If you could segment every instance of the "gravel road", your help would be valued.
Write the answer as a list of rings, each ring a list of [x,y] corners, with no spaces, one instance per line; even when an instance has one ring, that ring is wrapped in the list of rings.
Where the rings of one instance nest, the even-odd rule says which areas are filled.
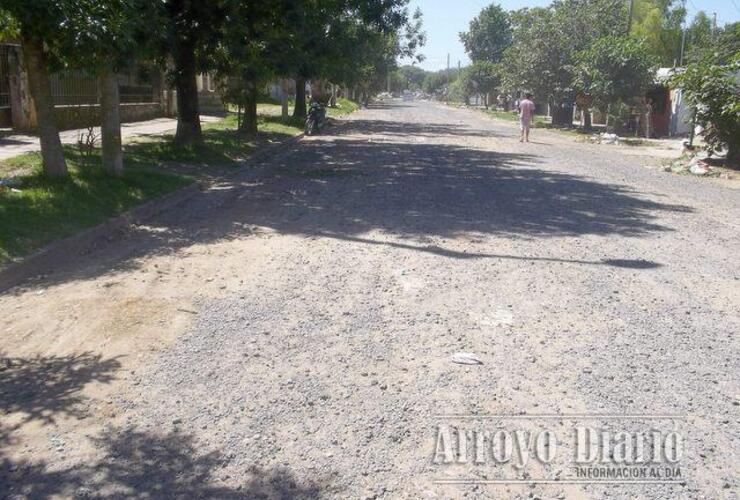
[[[235,178],[223,181],[191,202],[87,256],[76,266],[0,300],[9,333],[1,348],[9,355],[30,358],[33,353],[22,347],[38,334],[50,300],[76,312],[37,342],[40,355],[50,355],[62,337],[80,336],[65,353],[99,353],[167,308],[172,310],[122,351],[117,365],[98,370],[115,380],[65,386],[66,407],[53,397],[18,396],[22,381],[2,387],[7,446],[4,477],[11,497],[60,496],[163,498],[692,498],[737,498],[740,473],[740,359],[737,333],[740,329],[740,193],[709,180],[677,176],[646,167],[651,159],[622,154],[619,148],[579,143],[567,136],[535,129],[530,144],[519,144],[515,124],[487,119],[481,113],[426,103],[392,103],[357,112],[333,135],[309,138]],[[675,431],[684,441],[679,476],[628,484],[595,484],[580,480],[564,452],[548,464],[535,461],[520,469],[507,462],[435,464],[439,429],[553,431],[566,438],[579,424],[615,432]],[[94,318],[124,303],[133,310],[102,326]],[[482,364],[458,365],[450,359],[458,352],[473,353]],[[157,336],[168,336],[168,341],[150,348]],[[88,334],[81,333],[88,322],[99,326]],[[92,296],[106,299],[91,308]]]

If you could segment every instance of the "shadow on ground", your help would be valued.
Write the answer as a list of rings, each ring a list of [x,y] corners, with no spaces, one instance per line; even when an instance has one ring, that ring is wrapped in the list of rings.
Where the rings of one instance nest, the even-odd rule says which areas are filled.
[[[77,419],[91,417],[81,391],[89,383],[110,383],[120,366],[117,359],[105,359],[88,353],[61,357],[0,358],[0,413],[5,421],[0,424],[0,497],[39,499],[57,495],[70,498],[125,498],[148,499],[194,498],[249,499],[311,499],[319,497],[324,485],[308,480],[299,480],[286,468],[248,468],[233,487],[219,482],[219,477],[232,458],[217,451],[205,452],[192,435],[178,430],[167,432],[143,430],[136,428],[109,428],[99,436],[91,438],[98,459],[68,468],[65,460],[55,463],[11,457],[8,451],[10,446],[20,444],[16,439],[21,425],[36,421],[50,426],[60,416]],[[12,426],[6,424],[18,415],[22,418]]]
[[[123,244],[105,245],[105,250],[95,254],[93,266],[89,260],[69,264],[66,271],[36,282],[36,286],[137,266],[134,259],[153,254],[169,253],[190,245],[248,236],[257,228],[268,228],[279,233],[354,239],[371,230],[380,230],[396,239],[402,239],[415,249],[453,258],[471,258],[471,254],[461,254],[423,244],[430,239],[494,235],[505,238],[537,239],[589,235],[635,237],[672,230],[658,221],[666,212],[691,212],[687,206],[663,203],[623,186],[598,182],[585,177],[539,168],[542,159],[534,155],[502,153],[443,144],[403,141],[426,128],[418,124],[380,122],[354,122],[337,136],[316,138],[296,144],[264,166],[243,171],[232,178],[224,178],[214,187],[176,209],[168,211],[149,223],[157,230],[143,228],[126,235]],[[610,261],[586,262],[647,270],[659,264],[614,256]],[[396,141],[373,142],[355,132],[398,136]],[[476,257],[532,259],[527,256],[472,254]]]
[[[91,382],[109,383],[115,379],[115,375],[121,365],[117,358],[103,359],[99,354],[85,353],[77,355],[25,358],[10,358],[0,356],[0,413],[5,414],[18,413],[24,422],[39,420],[45,423],[53,423],[56,417],[63,415],[78,417],[85,415],[85,402],[80,391]]]
[[[110,430],[92,441],[103,458],[94,462],[66,468],[55,464],[12,459],[0,453],[0,482],[9,498],[37,499],[58,496],[74,498],[181,499],[316,499],[328,485],[311,480],[300,480],[287,468],[247,468],[242,478],[227,485],[219,480],[223,469],[229,462],[229,458],[218,452],[204,452],[191,435],[176,431],[164,434],[149,432],[131,428]],[[0,435],[0,444],[8,444],[9,437]]]

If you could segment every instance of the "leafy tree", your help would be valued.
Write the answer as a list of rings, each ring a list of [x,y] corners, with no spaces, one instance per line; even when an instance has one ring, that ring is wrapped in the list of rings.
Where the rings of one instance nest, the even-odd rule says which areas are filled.
[[[439,70],[441,71],[427,73],[422,84],[422,90],[427,93],[432,94],[439,95],[444,93],[447,86],[448,86],[458,78],[457,70],[449,69],[451,70]]]
[[[64,29],[69,23],[70,11],[75,3],[71,0],[3,0],[0,11],[4,32],[20,40],[31,93],[36,111],[43,169],[46,174],[53,177],[66,177],[68,174],[56,121],[50,81],[50,69],[60,65],[60,41],[66,35]]]
[[[623,36],[608,36],[599,39],[577,55],[574,88],[579,92],[592,98],[595,106],[605,111],[609,104],[624,103],[642,94],[647,89],[653,78],[653,63],[642,42]],[[586,127],[590,126],[588,117]]]
[[[511,14],[513,29],[513,43],[505,52],[501,64],[502,85],[511,92],[522,90],[532,91],[536,98],[550,103],[553,114],[553,123],[560,124],[570,123],[572,110],[562,104],[574,102],[576,93],[573,84],[577,54],[588,47],[598,38],[626,33],[627,5],[620,0],[558,0],[546,8],[522,9]]]
[[[239,113],[238,130],[244,133],[257,134],[257,104],[259,87],[275,74],[269,52],[271,42],[285,33],[285,28],[281,23],[281,12],[273,6],[263,2],[257,3],[246,0],[225,0],[226,17],[222,27],[223,31],[215,56],[215,67],[221,83],[221,93],[224,101],[237,105],[240,111],[244,109],[244,114]]]
[[[406,85],[404,88],[408,88],[412,90],[416,90],[420,89],[423,83],[426,73],[422,68],[412,65],[406,65],[399,68],[398,72]]]
[[[635,37],[644,41],[648,53],[657,60],[658,64],[665,66],[671,66],[680,58],[681,28],[686,15],[685,8],[679,5],[679,0],[634,0],[633,19],[630,33]]]
[[[500,83],[497,65],[487,61],[477,61],[465,68],[461,77],[460,82],[461,90],[467,101],[469,96],[480,95],[484,97],[486,107],[488,107],[488,97],[490,93],[494,92]]]
[[[699,11],[694,18],[687,30],[685,52],[690,59],[692,54],[707,48],[711,44],[712,38],[712,22],[704,11]]]
[[[103,168],[113,175],[121,175],[124,169],[121,135],[120,101],[117,72],[128,66],[137,54],[137,45],[135,41],[135,34],[146,20],[140,14],[138,0],[109,0],[105,2],[99,2],[95,0],[78,0],[75,4],[76,8],[70,17],[67,31],[75,36],[65,38],[64,50],[67,65],[82,69],[98,77],[100,94],[102,158]]]
[[[710,155],[722,149],[727,151],[726,159],[729,165],[740,166],[740,22],[727,27],[717,36],[712,46],[696,54],[694,60],[686,66],[685,71],[674,76],[671,81],[672,85],[682,90],[686,99],[696,110],[696,122],[704,127],[704,138]]]
[[[501,58],[505,49],[511,44],[512,36],[512,31],[508,13],[496,4],[491,4],[480,12],[470,23],[468,31],[460,33],[460,38],[466,50],[472,61],[498,62]]]
[[[406,0],[388,2],[384,9],[366,9],[367,4],[373,6],[374,2],[356,2],[354,8],[343,22],[336,24],[333,38],[328,45],[332,48],[326,51],[326,62],[320,76],[334,82],[339,82],[359,88],[362,95],[362,100],[367,101],[370,95],[386,87],[388,76],[392,78],[398,67],[396,62],[400,59],[421,61],[423,57],[418,54],[418,50],[425,42],[425,35],[422,28],[422,14],[418,9],[411,15],[406,8]]]
[[[324,78],[328,76],[347,75],[347,65],[358,73],[366,61],[376,57],[379,50],[384,51],[393,45],[388,40],[380,41],[378,37],[382,35],[398,35],[402,27],[408,23],[407,0],[368,1],[364,0],[278,0],[272,3],[280,12],[283,24],[286,28],[284,36],[276,38],[270,49],[277,74],[294,78],[296,83],[296,104],[293,117],[306,118],[305,85],[307,80]],[[359,45],[373,52],[359,53],[356,49]],[[347,53],[356,56],[352,61],[347,58]]]
[[[157,2],[141,2],[140,7],[149,20],[148,29],[140,36],[139,41],[143,44],[148,44],[162,62],[168,64],[168,74],[177,92],[178,119],[175,140],[180,145],[191,145],[202,141],[197,84],[197,73],[213,70],[216,61],[213,56],[220,38],[222,23],[226,18],[224,0],[162,0]]]

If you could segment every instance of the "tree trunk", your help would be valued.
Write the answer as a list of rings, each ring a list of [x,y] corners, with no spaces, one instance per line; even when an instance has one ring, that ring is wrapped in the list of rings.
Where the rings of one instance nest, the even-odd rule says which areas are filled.
[[[583,127],[585,131],[591,131],[592,129],[592,115],[590,109],[584,109],[583,111],[582,109],[583,117]]]
[[[286,87],[286,83],[284,80],[281,84],[281,115],[283,121],[287,121],[289,117],[289,110],[288,93]]]
[[[727,148],[726,163],[726,167],[736,168],[740,168],[740,145],[736,139],[733,143],[732,139],[728,144]]]
[[[332,91],[330,101],[330,107],[336,108],[337,106],[337,87],[335,84],[331,84],[331,89]]]
[[[244,115],[241,125],[240,131],[245,134],[254,135],[258,133],[257,110],[257,100],[258,96],[257,87],[253,81],[246,81],[245,84],[247,87],[247,95],[245,104]]]
[[[53,100],[46,58],[43,51],[43,43],[39,40],[24,37],[22,41],[23,53],[28,74],[29,85],[35,106],[41,150],[43,169],[46,175],[53,177],[66,177],[68,173],[55,116]]]
[[[180,49],[175,60],[175,84],[177,92],[178,119],[175,140],[178,144],[187,145],[202,142],[202,134],[200,122],[197,83],[196,79],[197,75],[196,66],[194,44],[186,43]]]
[[[306,80],[302,78],[296,78],[296,98],[293,116],[294,118],[298,118],[305,119],[307,115],[306,102],[306,94],[305,90]]]
[[[114,72],[107,69],[99,76],[99,83],[101,91],[101,118],[102,163],[104,170],[113,175],[121,175],[123,171],[123,157],[121,136],[120,101],[118,82]]]

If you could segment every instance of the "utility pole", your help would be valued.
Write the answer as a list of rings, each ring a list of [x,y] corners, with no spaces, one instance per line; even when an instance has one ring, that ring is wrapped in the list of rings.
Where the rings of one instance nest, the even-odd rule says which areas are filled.
[[[716,36],[717,28],[717,15],[715,11],[713,14],[712,34],[714,36]]]
[[[627,33],[628,35],[631,31],[631,27],[633,14],[634,6],[634,0],[629,0],[628,18],[628,22]]]
[[[682,30],[681,43],[680,48],[679,63],[678,67],[683,67],[683,62],[685,46],[686,38],[688,27],[686,24],[686,20],[684,19]],[[684,13],[686,10],[686,0],[683,0],[683,5]]]
[[[447,57],[447,69],[446,74],[447,88],[445,92],[445,101],[447,104],[449,94],[450,80],[450,55],[448,52]]]

